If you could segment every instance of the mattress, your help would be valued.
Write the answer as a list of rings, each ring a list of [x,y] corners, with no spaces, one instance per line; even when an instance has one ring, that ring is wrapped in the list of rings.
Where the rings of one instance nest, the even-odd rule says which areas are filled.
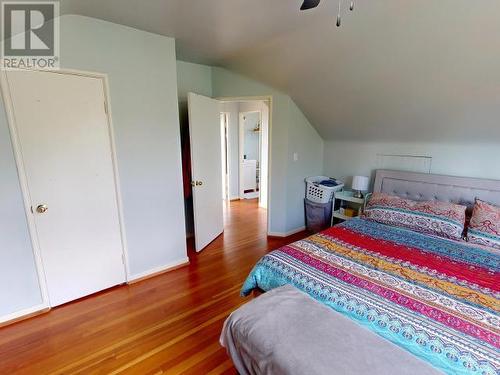
[[[481,374],[490,375],[500,373],[499,328],[500,252],[462,242],[444,239],[360,219],[354,219],[321,233],[271,252],[262,258],[253,269],[243,287],[242,294],[247,296],[255,287],[267,291],[288,284],[308,294],[313,298],[379,336],[389,341],[445,373],[452,374]],[[386,360],[396,361],[395,357]]]

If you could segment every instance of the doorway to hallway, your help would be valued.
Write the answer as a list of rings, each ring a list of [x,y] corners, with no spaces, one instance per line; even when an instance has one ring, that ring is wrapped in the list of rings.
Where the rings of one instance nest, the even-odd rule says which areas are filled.
[[[248,200],[255,201],[257,206],[266,211],[266,235],[268,231],[267,226],[269,191],[269,169],[270,149],[269,145],[271,98],[258,99],[218,100],[188,92],[188,126],[184,128],[183,144],[187,145],[183,154],[184,187],[186,206],[186,228],[192,227],[196,252],[202,251],[224,232],[226,211],[231,202],[238,200]]]

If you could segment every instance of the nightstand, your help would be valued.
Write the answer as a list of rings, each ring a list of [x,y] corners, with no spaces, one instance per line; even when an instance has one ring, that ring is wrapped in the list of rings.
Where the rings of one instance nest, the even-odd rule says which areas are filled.
[[[354,198],[354,191],[342,190],[344,191],[334,192],[334,207],[341,207],[344,202],[348,202],[349,207],[361,212],[364,210],[367,201],[371,194],[372,193],[366,193],[363,198]],[[334,219],[343,220],[350,220],[354,217],[348,216],[347,216],[340,211],[343,209],[337,209],[332,214],[332,221],[331,225],[334,226]]]

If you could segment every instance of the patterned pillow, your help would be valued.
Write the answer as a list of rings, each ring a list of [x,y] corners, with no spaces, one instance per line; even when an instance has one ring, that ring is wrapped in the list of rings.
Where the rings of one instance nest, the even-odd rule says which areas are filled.
[[[468,231],[468,238],[471,243],[489,246],[500,250],[500,207],[492,205],[478,199],[476,199]]]
[[[374,193],[367,205],[364,214],[366,219],[394,226],[402,227],[415,231],[461,241],[464,230],[466,207],[456,204],[437,201],[432,201],[420,202],[401,198],[383,193]]]

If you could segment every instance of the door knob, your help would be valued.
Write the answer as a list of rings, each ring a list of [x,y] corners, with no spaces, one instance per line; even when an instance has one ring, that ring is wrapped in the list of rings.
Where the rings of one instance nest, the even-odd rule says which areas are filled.
[[[201,181],[192,181],[191,184],[193,186],[199,186],[203,185],[203,182]]]
[[[36,211],[41,214],[46,213],[48,210],[48,206],[44,204],[37,206]]]
[[[203,182],[201,181],[197,181],[197,185],[199,186],[203,185]]]

